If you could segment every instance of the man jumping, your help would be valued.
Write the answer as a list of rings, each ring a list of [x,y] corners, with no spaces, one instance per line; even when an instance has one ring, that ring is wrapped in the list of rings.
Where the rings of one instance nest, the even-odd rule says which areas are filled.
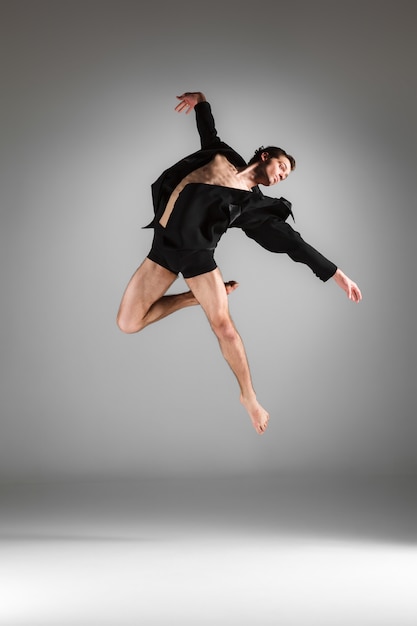
[[[155,230],[151,249],[147,257],[133,275],[123,295],[117,318],[118,327],[125,333],[136,333],[151,324],[183,308],[198,305],[202,307],[217,338],[223,355],[236,377],[240,388],[240,400],[250,417],[255,430],[261,435],[267,429],[269,414],[257,400],[243,343],[230,316],[227,297],[238,285],[234,280],[225,283],[214,259],[214,251],[221,237],[229,227],[241,228],[245,234],[270,251],[288,254],[295,261],[307,264],[322,282],[332,277],[352,301],[359,302],[362,297],[359,287],[330,261],[302,239],[285,220],[292,214],[291,205],[286,199],[265,197],[257,185],[272,186],[286,179],[295,166],[295,159],[283,149],[271,146],[257,150],[249,163],[218,137],[210,106],[202,92],[187,92],[180,95],[176,111],[189,113],[194,110],[202,148],[164,171],[152,187],[153,202],[155,217],[148,227]],[[164,295],[180,272],[191,291],[173,295]]]

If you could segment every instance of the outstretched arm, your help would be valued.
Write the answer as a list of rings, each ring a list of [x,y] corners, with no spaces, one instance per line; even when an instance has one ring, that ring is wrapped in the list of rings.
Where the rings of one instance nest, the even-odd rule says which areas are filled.
[[[346,293],[349,299],[357,303],[362,299],[362,295],[360,290],[356,283],[354,282],[339,269],[338,268],[332,278],[334,279],[337,285],[343,289]]]
[[[349,299],[357,303],[362,299],[362,294],[357,285],[330,261],[309,244],[303,240],[299,233],[288,224],[280,219],[270,218],[260,225],[255,227],[240,225],[238,217],[234,225],[242,228],[247,236],[269,251],[277,253],[286,253],[293,261],[305,264],[324,282],[333,278],[338,286],[345,291]]]
[[[174,109],[179,113],[186,109],[186,114],[190,113],[198,103],[206,101],[205,95],[201,92],[186,92],[179,96],[175,96],[181,101]]]
[[[194,108],[196,115],[196,123],[198,132],[200,137],[201,149],[209,149],[222,147],[228,149],[230,149],[218,136],[210,105],[207,101],[205,95],[201,92],[186,92],[176,98],[181,101],[174,109],[180,113],[185,110],[188,115]]]

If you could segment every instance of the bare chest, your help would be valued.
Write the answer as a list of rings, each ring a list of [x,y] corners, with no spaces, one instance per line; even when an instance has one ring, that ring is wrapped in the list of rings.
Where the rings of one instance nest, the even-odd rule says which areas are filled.
[[[165,211],[160,220],[160,224],[165,227],[173,209],[175,203],[180,193],[188,183],[200,183],[228,187],[249,191],[248,187],[242,181],[239,177],[237,169],[222,155],[218,154],[207,164],[195,170],[182,179],[172,193],[166,207]]]
[[[237,169],[222,155],[216,155],[211,162],[200,168],[194,171],[182,180],[180,184],[182,188],[189,183],[202,183],[230,187],[239,189],[248,190],[247,186],[240,180]]]

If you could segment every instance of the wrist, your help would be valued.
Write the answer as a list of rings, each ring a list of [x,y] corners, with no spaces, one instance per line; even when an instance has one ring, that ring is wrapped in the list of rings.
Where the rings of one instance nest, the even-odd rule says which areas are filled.
[[[343,276],[343,273],[338,267],[332,277],[333,279],[337,281],[339,279]]]

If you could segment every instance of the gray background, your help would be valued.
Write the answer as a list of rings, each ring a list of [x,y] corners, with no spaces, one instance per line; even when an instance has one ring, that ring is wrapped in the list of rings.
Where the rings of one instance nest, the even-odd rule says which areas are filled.
[[[417,50],[413,2],[264,2],[251,9],[238,2],[91,2],[0,2],[1,113],[1,408],[0,475],[2,479],[165,474],[360,472],[415,473],[417,466],[415,451],[415,297],[416,99],[415,62]],[[230,300],[232,314],[245,342],[259,399],[272,413],[268,434],[258,438],[239,404],[237,386],[200,309],[187,309],[134,337],[121,334],[114,323],[119,300],[130,276],[149,250],[151,233],[140,229],[152,216],[150,185],[164,168],[199,146],[193,116],[177,116],[174,96],[184,90],[203,90],[212,104],[220,136],[248,158],[260,144],[280,144],[297,158],[297,171],[273,192],[291,199],[301,235],[359,283],[365,297],[359,306],[351,304],[332,281],[323,285],[307,268],[264,251],[238,231],[226,234],[216,256],[225,277],[242,283]]]

